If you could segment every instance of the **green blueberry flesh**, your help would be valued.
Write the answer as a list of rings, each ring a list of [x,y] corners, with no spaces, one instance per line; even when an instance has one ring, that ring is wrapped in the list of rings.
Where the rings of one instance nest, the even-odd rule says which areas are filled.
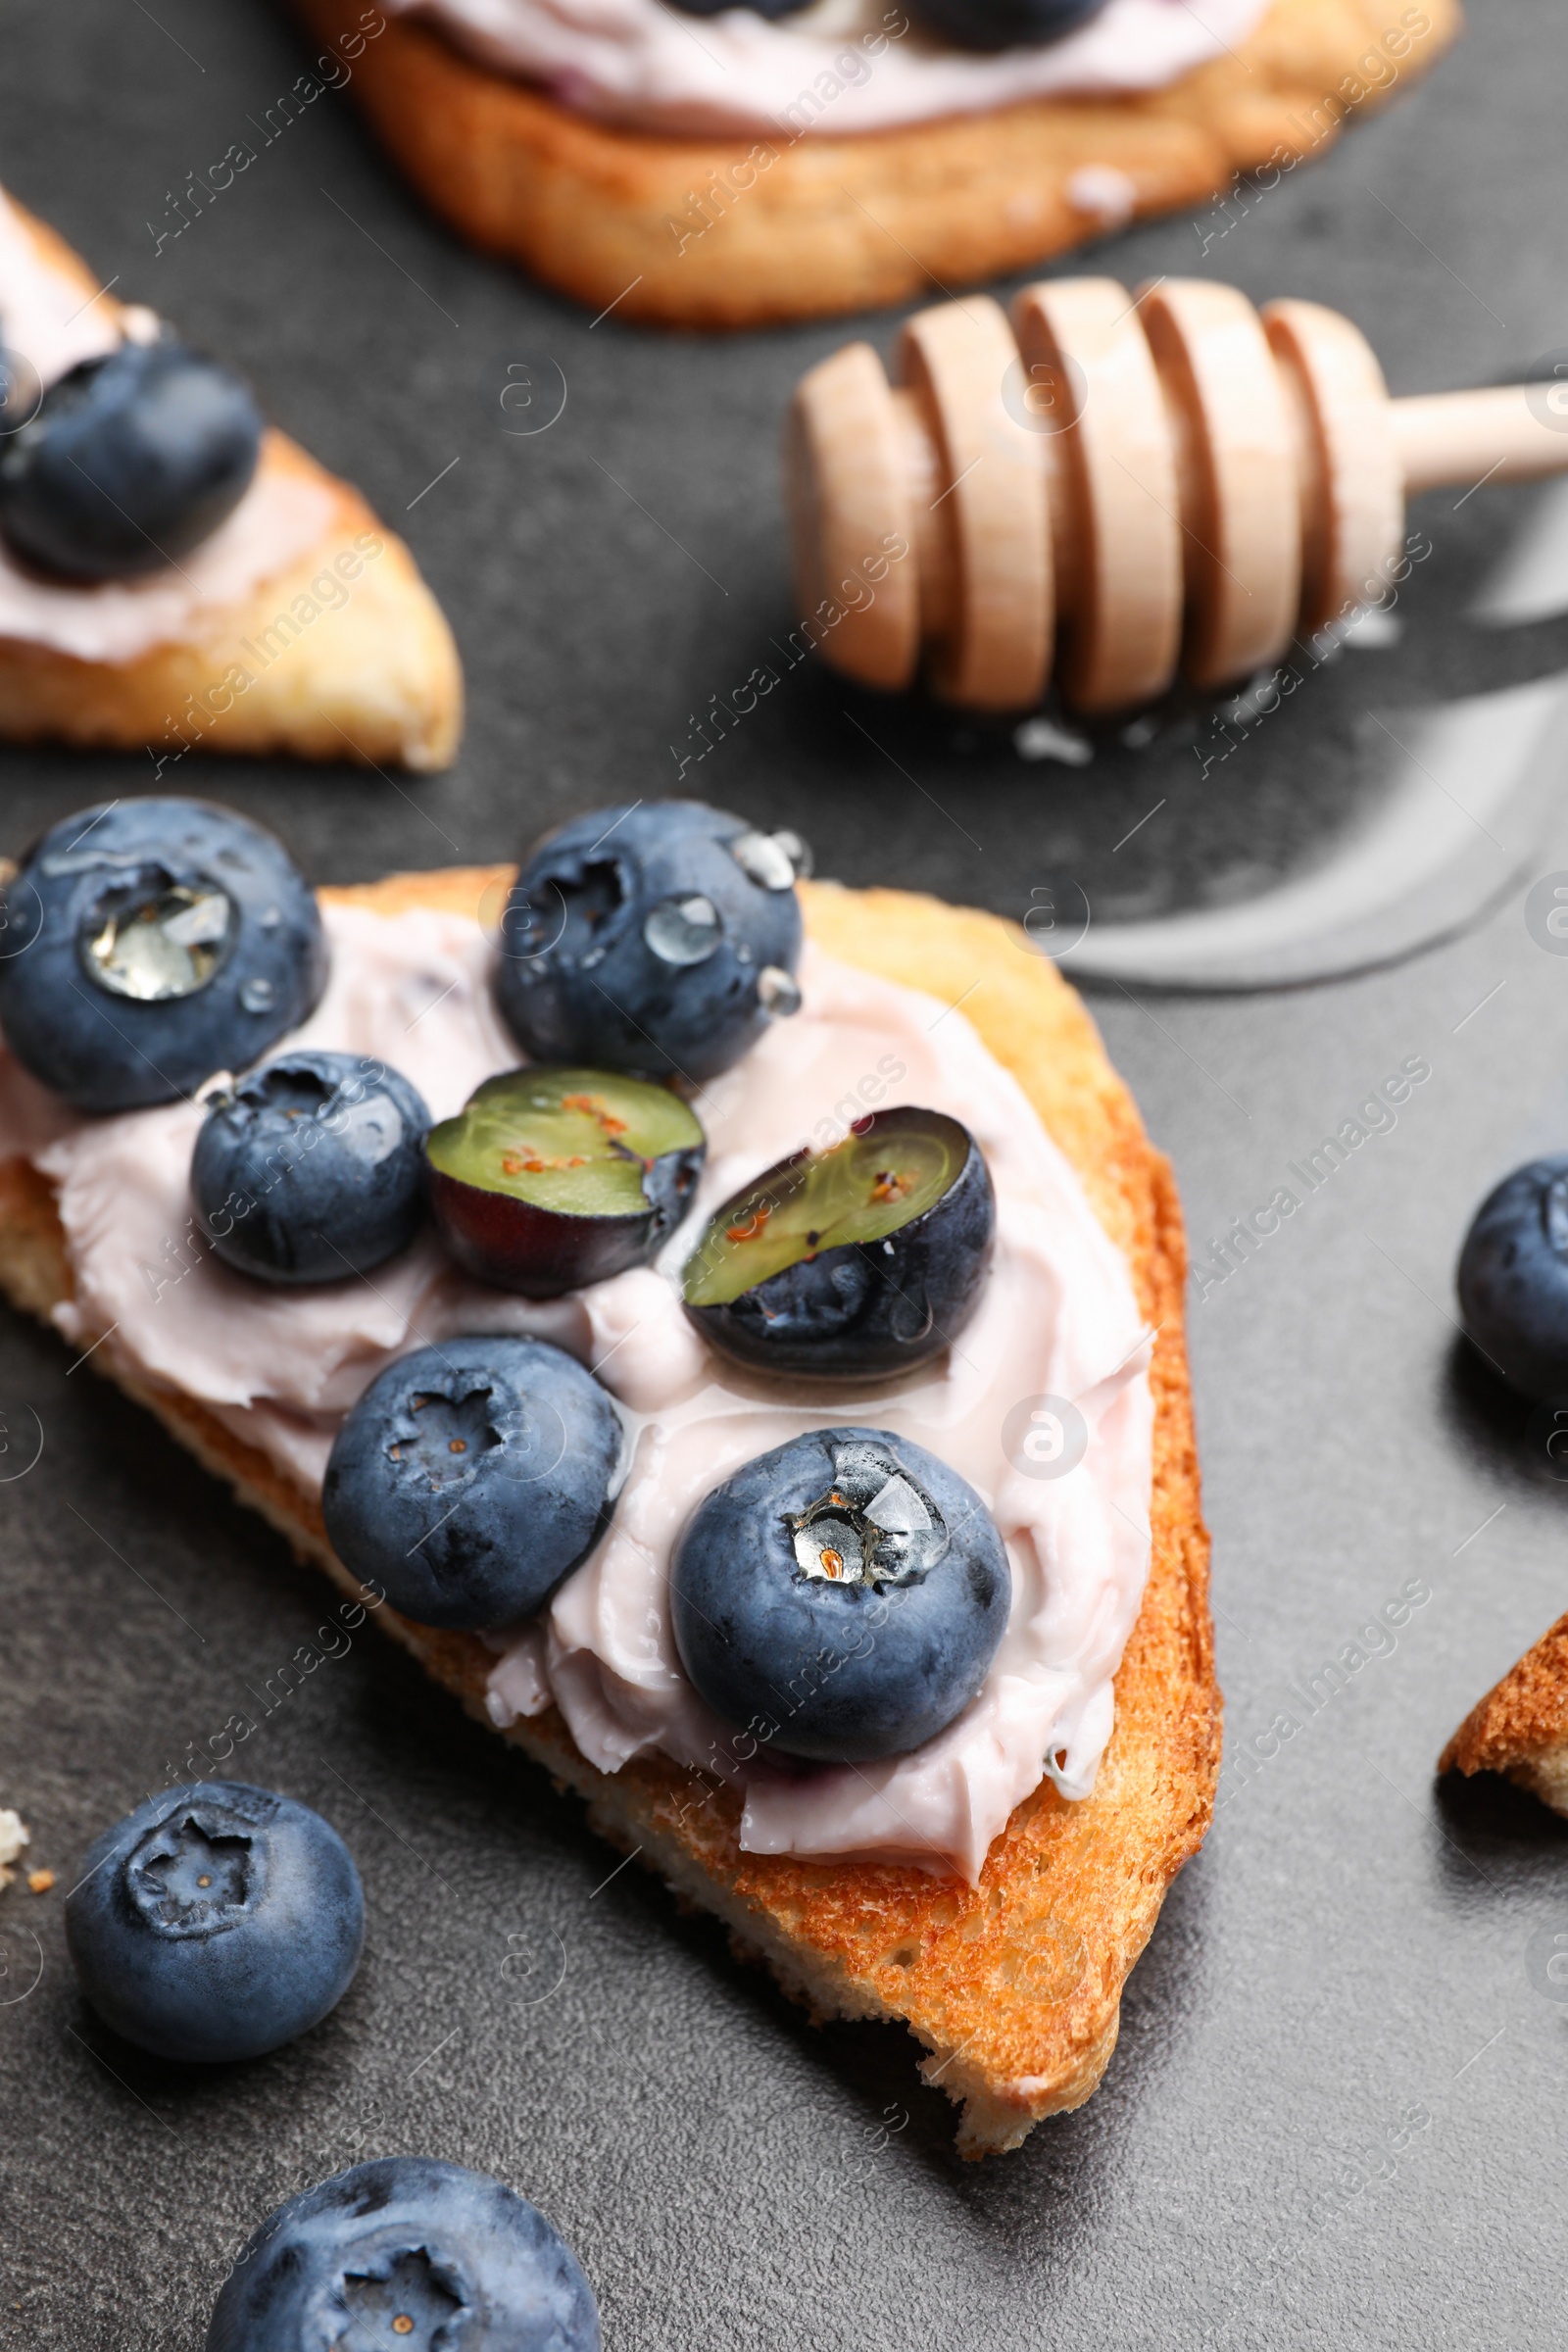
[[[691,1319],[721,1351],[758,1368],[834,1378],[871,1378],[922,1363],[948,1346],[977,1305],[993,1250],[994,1197],[983,1156],[966,1128],[944,1113],[904,1105],[869,1115],[827,1152],[801,1151],[766,1171],[710,1216],[683,1272],[683,1300]]]
[[[580,1067],[534,1066],[503,1074],[482,1084],[459,1115],[434,1127],[426,1144],[433,1214],[449,1251],[482,1280],[534,1297],[551,1297],[647,1261],[680,1218],[707,1148],[703,1128],[687,1104],[667,1087],[618,1073]]]
[[[879,1242],[926,1212],[956,1182],[971,1149],[970,1137],[956,1122],[917,1113],[930,1123],[888,1132],[889,1113],[826,1152],[802,1152],[765,1172],[753,1187],[726,1202],[710,1221],[686,1269],[684,1298],[693,1306],[724,1304],[799,1261],[843,1244]]]

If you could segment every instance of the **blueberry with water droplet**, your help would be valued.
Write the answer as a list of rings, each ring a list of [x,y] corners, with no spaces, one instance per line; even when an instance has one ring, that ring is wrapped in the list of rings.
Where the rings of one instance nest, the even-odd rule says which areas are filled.
[[[89,808],[54,826],[28,851],[5,894],[6,956],[0,963],[0,1020],[8,1045],[34,1077],[82,1111],[106,1114],[193,1095],[215,1070],[246,1068],[313,1009],[324,986],[328,956],[316,899],[276,837],[247,819],[208,802],[159,797]]]
[[[570,821],[536,845],[521,866],[503,919],[497,1001],[518,1041],[533,1059],[701,1081],[730,1066],[761,1035],[769,1019],[796,1010],[801,921],[794,882],[809,865],[804,846],[793,833],[763,834],[735,817],[694,803],[669,801],[607,809]]]
[[[408,2352],[600,2352],[602,2336],[594,2294],[574,2256],[537,2208],[500,2181],[436,2158],[401,2155],[358,2165],[285,2202],[257,2229],[221,2287],[206,2338],[206,2352],[370,2352],[370,2347],[401,2346]]]
[[[1012,1588],[1005,1547],[979,1494],[929,1450],[885,1430],[843,1426],[809,1432],[751,1460],[703,1499],[679,1538],[670,1571],[671,1625],[680,1658],[702,1699],[733,1724],[767,1723],[770,1747],[819,1763],[863,1763],[908,1752],[935,1737],[964,1709],[982,1686],[1006,1624]]]

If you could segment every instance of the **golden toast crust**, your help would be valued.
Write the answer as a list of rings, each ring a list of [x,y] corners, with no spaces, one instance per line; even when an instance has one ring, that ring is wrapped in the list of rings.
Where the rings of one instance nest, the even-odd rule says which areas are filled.
[[[28,641],[0,637],[0,738],[129,749],[150,745],[173,765],[183,746],[255,755],[284,753],[313,760],[397,763],[416,770],[445,767],[455,755],[463,718],[462,674],[451,631],[403,542],[381,526],[359,491],[328,473],[282,433],[270,429],[263,444],[262,468],[312,479],[331,494],[331,513],[316,546],[189,637],[158,644],[130,662],[89,662]],[[270,661],[243,649],[245,641],[259,639],[361,535],[369,534],[383,551],[362,567],[342,605],[320,612]],[[44,259],[93,298],[98,283],[57,233],[17,206],[16,210]],[[236,663],[253,677],[244,692],[223,691],[223,681]],[[112,314],[123,307],[105,297]]]
[[[1168,1883],[1200,1842],[1209,1819],[1221,1739],[1207,1596],[1208,1542],[1201,1515],[1183,1330],[1184,1241],[1174,1184],[1078,997],[1012,925],[905,893],[802,886],[808,934],[830,953],[956,1003],[1027,1092],[1129,1264],[1142,1311],[1156,1334],[1152,1378],[1155,1404],[1151,1570],[1143,1607],[1116,1680],[1116,1726],[1091,1798],[1069,1804],[1047,1780],[1017,1808],[989,1855],[977,1889],[905,1866],[745,1855],[736,1844],[738,1801],[728,1789],[654,1756],[604,1777],[583,1759],[555,1710],[506,1734],[587,1799],[595,1827],[726,1921],[737,1939],[816,2014],[904,2019],[931,2053],[923,2071],[965,2109],[957,2145],[969,2156],[1017,2145],[1035,2122],[1090,2096],[1114,2046],[1122,1984],[1148,1939]],[[338,1580],[355,1589],[328,1548],[317,1506],[190,1398],[126,1383],[196,1455]],[[0,1164],[0,1283],[15,1301],[42,1315],[70,1292],[70,1271],[49,1184],[16,1158]],[[491,1655],[476,1639],[414,1626],[383,1607],[376,1615],[480,1721]],[[464,869],[321,895],[394,911],[416,903],[474,911],[510,869]]]
[[[1446,1743],[1439,1762],[1439,1774],[1456,1770],[1466,1776],[1488,1771],[1503,1775],[1535,1793],[1554,1809],[1568,1815],[1568,1616],[1561,1617],[1484,1697]]]
[[[377,132],[424,198],[466,238],[599,311],[613,304],[617,317],[711,329],[750,326],[884,306],[1029,267],[1117,225],[1084,209],[1082,171],[1124,174],[1130,219],[1193,205],[1229,187],[1237,173],[1326,148],[1348,116],[1379,105],[1435,61],[1461,28],[1457,0],[1277,0],[1240,49],[1149,96],[1107,100],[1038,99],[984,114],[850,136],[744,131],[694,138],[622,131],[564,109],[530,85],[486,71],[423,24],[389,20],[356,57],[351,87]],[[323,46],[357,35],[361,0],[293,0],[295,12]],[[752,158],[737,193],[697,209],[715,172],[728,187]]]

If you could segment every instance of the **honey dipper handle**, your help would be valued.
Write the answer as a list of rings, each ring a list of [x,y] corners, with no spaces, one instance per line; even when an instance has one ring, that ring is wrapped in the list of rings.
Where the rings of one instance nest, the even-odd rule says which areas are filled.
[[[1391,423],[1407,495],[1439,486],[1533,479],[1568,470],[1568,380],[1398,399],[1391,403]]]

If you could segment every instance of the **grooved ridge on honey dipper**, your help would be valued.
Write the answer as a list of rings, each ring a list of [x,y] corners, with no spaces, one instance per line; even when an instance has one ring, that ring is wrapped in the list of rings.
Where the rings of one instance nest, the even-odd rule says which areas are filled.
[[[1162,277],[1132,293],[1111,278],[1052,279],[1023,289],[1007,313],[984,295],[919,312],[901,331],[892,383],[869,344],[852,343],[811,369],[798,387],[786,429],[785,475],[801,612],[820,629],[825,660],[859,682],[886,690],[911,686],[922,663],[932,691],[951,703],[993,711],[1032,708],[1057,676],[1066,701],[1088,714],[1115,712],[1163,696],[1181,671],[1199,689],[1216,690],[1283,660],[1295,640],[1349,619],[1400,574],[1406,495],[1447,484],[1521,481],[1568,470],[1568,439],[1545,383],[1391,400],[1374,351],[1352,322],[1318,304],[1279,299],[1258,313],[1240,291],[1208,280]]]

